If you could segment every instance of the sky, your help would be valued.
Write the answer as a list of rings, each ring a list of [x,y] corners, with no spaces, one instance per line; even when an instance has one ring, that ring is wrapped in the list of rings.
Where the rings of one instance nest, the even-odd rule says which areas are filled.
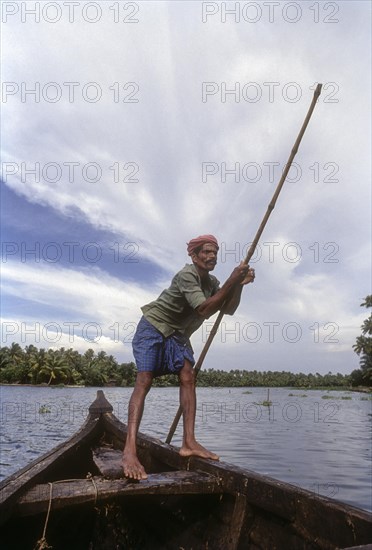
[[[352,348],[367,311],[359,305],[370,292],[370,260],[371,190],[370,186],[371,6],[368,1],[310,2],[215,2],[171,1],[125,2],[2,2],[1,179],[2,219],[1,299],[2,347],[15,342],[36,347],[104,351],[125,363],[133,360],[131,341],[143,307],[167,288],[174,274],[189,261],[185,244],[198,234],[213,233],[221,243],[215,275],[222,283],[244,257],[272,197],[311,102],[317,82],[324,86],[291,170],[252,259],[257,280],[244,289],[240,306],[235,316],[225,316],[205,362],[204,368],[349,373],[360,363]],[[213,323],[211,317],[191,339],[197,358]]]

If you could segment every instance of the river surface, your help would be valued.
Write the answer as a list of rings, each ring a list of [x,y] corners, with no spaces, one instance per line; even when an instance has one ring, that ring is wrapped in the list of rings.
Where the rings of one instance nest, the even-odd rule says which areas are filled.
[[[372,406],[371,395],[354,392],[338,392],[322,390],[270,389],[270,408],[262,403],[268,399],[267,388],[197,388],[198,402],[196,424],[196,436],[202,444],[219,455],[222,460],[301,487],[323,496],[327,496],[372,511],[371,444]],[[89,406],[96,396],[97,388],[57,388],[14,386],[0,386],[1,405],[0,481],[61,442],[79,429],[86,417]],[[153,388],[147,398],[141,431],[164,441],[178,407],[178,388]],[[127,406],[132,388],[104,388],[105,395],[113,406],[115,415],[125,423]],[[181,441],[180,426],[171,442],[178,447]]]

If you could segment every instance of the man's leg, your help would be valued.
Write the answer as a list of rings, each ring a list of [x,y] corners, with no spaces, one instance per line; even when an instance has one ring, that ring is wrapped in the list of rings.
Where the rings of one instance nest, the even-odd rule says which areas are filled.
[[[185,456],[196,456],[218,460],[219,456],[211,452],[206,449],[196,441],[194,432],[195,426],[196,404],[195,379],[195,374],[191,364],[189,361],[185,360],[184,366],[181,370],[179,375],[180,381],[180,401],[183,411],[183,425],[184,427],[183,442],[182,446],[180,450],[180,455]]]
[[[151,387],[153,376],[152,372],[138,372],[135,385],[128,407],[128,428],[127,437],[122,460],[124,475],[129,478],[136,479],[146,479],[147,475],[142,465],[139,461],[137,455],[136,443],[137,435],[143,413],[145,400],[147,394]]]

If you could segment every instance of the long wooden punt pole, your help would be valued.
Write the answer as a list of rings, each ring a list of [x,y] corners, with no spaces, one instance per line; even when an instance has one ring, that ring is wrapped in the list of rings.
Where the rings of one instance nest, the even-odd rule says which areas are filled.
[[[292,164],[311,117],[316,104],[321,92],[322,84],[318,84],[314,92],[313,98],[304,122],[293,147],[280,180],[261,223],[244,260],[244,264],[248,264],[254,253],[259,240],[277,200]],[[224,314],[224,308],[222,307],[214,324],[198,360],[194,367],[195,377],[200,370],[209,349],[218,329]],[[182,407],[180,406],[169,431],[166,441],[166,443],[170,443],[177,427],[179,421],[182,414]]]

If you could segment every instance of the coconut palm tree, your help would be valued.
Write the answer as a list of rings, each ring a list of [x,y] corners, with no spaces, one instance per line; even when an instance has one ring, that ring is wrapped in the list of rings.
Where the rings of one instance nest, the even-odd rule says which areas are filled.
[[[47,359],[47,354],[46,349],[42,348],[38,350],[37,349],[30,356],[28,360],[29,371],[28,375],[31,380],[31,383],[36,384],[38,383],[41,374],[46,365]]]
[[[49,349],[46,355],[46,360],[44,365],[40,371],[40,375],[45,375],[50,378],[47,383],[49,386],[53,380],[58,381],[65,381],[69,374],[69,367],[65,358],[57,351]]]

